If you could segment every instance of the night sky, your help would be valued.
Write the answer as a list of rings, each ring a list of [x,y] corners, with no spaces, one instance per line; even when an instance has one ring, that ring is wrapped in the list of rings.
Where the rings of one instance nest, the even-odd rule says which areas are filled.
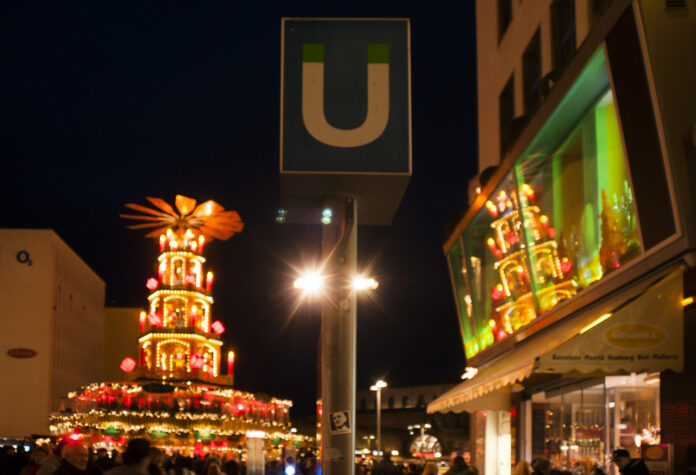
[[[359,266],[370,266],[380,285],[373,299],[359,299],[357,371],[358,389],[363,389],[382,377],[392,386],[458,382],[465,363],[446,261],[442,251],[445,222],[467,210],[466,183],[475,172],[477,158],[474,2],[412,2],[395,0],[387,2],[208,2],[204,3],[162,2],[16,2],[0,7],[0,50],[3,56],[0,83],[1,226],[9,228],[51,228],[106,282],[106,306],[146,306],[145,279],[156,274],[157,245],[140,231],[125,230],[126,222],[118,216],[128,202],[147,204],[146,196],[161,197],[172,204],[177,193],[203,201],[211,199],[240,213],[246,229],[228,241],[211,243],[205,253],[215,275],[213,318],[222,320],[227,329],[222,339],[236,351],[235,384],[240,389],[293,399],[295,417],[315,412],[317,347],[320,323],[320,306],[305,305],[294,312],[293,266],[319,259],[321,226],[273,223],[279,203],[280,26],[282,17],[407,17],[411,19],[412,53],[413,176],[391,227],[359,227]]]

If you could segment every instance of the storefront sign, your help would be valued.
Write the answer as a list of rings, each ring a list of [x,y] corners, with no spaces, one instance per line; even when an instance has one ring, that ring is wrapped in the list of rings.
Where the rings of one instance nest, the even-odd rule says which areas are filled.
[[[658,372],[669,369],[679,372],[683,371],[683,310],[681,303],[683,292],[683,276],[681,272],[675,272],[650,288],[643,294],[614,313],[604,321],[585,333],[578,335],[546,354],[540,357],[538,371],[553,372],[566,372],[574,370],[582,372],[603,371],[608,373],[621,371],[640,372]]]
[[[35,357],[38,354],[35,350],[27,348],[14,348],[7,350],[7,354],[12,357],[17,358],[23,359]]]
[[[658,327],[654,325],[642,323],[630,323],[617,325],[611,327],[605,331],[604,336],[605,341],[612,346],[624,349],[647,349],[655,347],[666,340],[667,335],[663,328]]]
[[[673,454],[673,444],[659,444],[657,445],[641,445],[641,456],[646,464],[652,475],[665,475],[674,473]]]

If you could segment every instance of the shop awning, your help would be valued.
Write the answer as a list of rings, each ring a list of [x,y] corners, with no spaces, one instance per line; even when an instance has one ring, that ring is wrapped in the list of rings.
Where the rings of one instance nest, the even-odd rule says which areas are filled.
[[[621,372],[658,372],[669,369],[679,372],[683,372],[683,308],[681,302],[683,295],[683,279],[680,271],[669,275],[634,299],[626,303],[618,310],[610,314],[606,314],[596,326],[589,328],[548,353],[541,356],[536,371],[542,372],[563,373],[574,371],[581,373],[600,371],[611,374]]]
[[[598,307],[568,318],[522,342],[500,357],[479,369],[474,377],[462,383],[428,405],[427,413],[506,409],[500,402],[509,398],[509,386],[527,378],[533,373],[592,373],[611,374],[648,371],[655,372],[670,369],[683,372],[683,281],[682,270],[678,269],[636,290],[616,296]]]

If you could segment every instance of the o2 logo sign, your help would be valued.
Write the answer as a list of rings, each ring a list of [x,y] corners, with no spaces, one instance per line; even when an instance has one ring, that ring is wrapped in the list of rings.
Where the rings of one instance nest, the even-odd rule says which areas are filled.
[[[409,174],[411,166],[411,141],[409,29],[409,20],[286,19],[283,23],[281,130],[281,172],[391,173]]]
[[[21,250],[17,252],[16,257],[17,263],[18,261],[21,265],[22,264],[30,266],[32,265],[32,261],[30,257],[29,252],[25,250]]]

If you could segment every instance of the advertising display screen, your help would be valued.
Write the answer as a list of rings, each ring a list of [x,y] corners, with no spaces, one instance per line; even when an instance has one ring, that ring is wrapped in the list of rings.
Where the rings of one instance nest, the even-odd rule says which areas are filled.
[[[467,359],[511,335],[581,291],[642,254],[643,246],[640,239],[630,178],[622,145],[620,127],[603,50],[599,49],[593,56],[561,102],[505,177],[454,243],[447,250]]]

